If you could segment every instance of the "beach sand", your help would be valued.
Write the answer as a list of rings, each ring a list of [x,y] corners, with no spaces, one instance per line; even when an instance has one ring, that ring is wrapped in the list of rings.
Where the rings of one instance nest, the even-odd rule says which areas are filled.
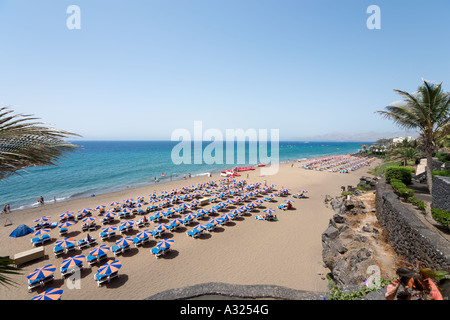
[[[99,266],[90,267],[84,262],[85,269],[81,273],[80,289],[69,289],[67,280],[62,279],[59,267],[64,259],[75,254],[87,255],[90,249],[76,250],[74,254],[55,257],[53,251],[55,241],[62,239],[56,227],[49,233],[53,241],[44,245],[46,257],[23,266],[22,275],[12,275],[12,279],[17,282],[16,286],[0,286],[0,299],[30,299],[50,287],[63,288],[63,300],[134,299],[143,299],[165,290],[209,282],[220,282],[245,285],[260,284],[278,285],[294,289],[318,292],[327,290],[327,281],[320,278],[330,271],[322,267],[321,236],[334,212],[324,204],[325,195],[336,196],[340,194],[340,186],[356,185],[361,177],[371,168],[366,166],[347,174],[302,169],[297,162],[292,168],[290,163],[280,164],[280,169],[276,175],[262,177],[259,170],[243,172],[237,180],[245,179],[250,183],[259,182],[276,185],[275,189],[288,188],[292,194],[301,189],[308,189],[309,199],[294,199],[294,210],[282,211],[275,207],[291,196],[276,198],[277,202],[262,205],[275,209],[279,221],[272,222],[255,220],[255,215],[262,214],[263,206],[259,211],[243,216],[220,228],[197,239],[190,238],[186,234],[195,224],[167,234],[174,242],[172,251],[157,260],[150,252],[157,242],[153,239],[142,247],[131,249],[123,255],[116,257],[123,265],[119,272],[120,277],[99,288],[93,278]],[[76,212],[84,208],[93,208],[101,204],[107,205],[114,201],[120,202],[130,197],[145,196],[147,201],[151,193],[219,179],[217,174],[212,177],[202,176],[132,189],[47,205],[13,212],[7,215],[2,214],[0,231],[0,256],[10,256],[32,248],[31,234],[20,238],[9,237],[10,233],[22,223],[31,227],[35,226],[34,220],[44,215],[52,217],[52,221],[59,221],[59,215],[66,211]],[[36,268],[53,263],[57,268],[54,281],[29,293],[27,289],[27,275]],[[81,222],[69,227],[69,236],[77,240],[86,236],[81,230]],[[98,243],[112,246],[116,240],[100,241],[99,230],[89,233],[98,239]],[[14,224],[3,227],[7,216]],[[107,257],[115,258],[110,251]],[[378,159],[371,166],[378,165]],[[92,215],[97,218],[97,210]]]

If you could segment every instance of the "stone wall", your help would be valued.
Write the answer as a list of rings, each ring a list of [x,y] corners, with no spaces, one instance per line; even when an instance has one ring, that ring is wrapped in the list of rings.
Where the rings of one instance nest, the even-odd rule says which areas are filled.
[[[437,208],[450,212],[450,177],[434,176],[433,178],[433,182],[432,207]]]
[[[389,242],[400,256],[404,258],[411,263],[415,264],[418,260],[423,267],[428,267],[437,270],[448,269],[450,266],[450,244],[438,234],[429,229],[417,216],[415,212],[411,211],[392,191],[391,187],[383,179],[378,182],[376,188],[376,215],[379,223],[387,235]]]

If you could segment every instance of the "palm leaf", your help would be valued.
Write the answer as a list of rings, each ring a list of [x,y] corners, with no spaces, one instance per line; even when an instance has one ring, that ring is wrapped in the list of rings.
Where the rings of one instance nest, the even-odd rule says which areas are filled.
[[[64,140],[66,137],[79,135],[73,133],[48,127],[43,123],[33,121],[37,119],[29,115],[17,114],[13,114],[12,110],[2,107],[0,110],[0,180],[1,180],[13,174],[19,174],[18,170],[23,170],[28,167],[37,166],[56,165],[60,157],[66,152],[75,150],[78,146],[72,144]]]

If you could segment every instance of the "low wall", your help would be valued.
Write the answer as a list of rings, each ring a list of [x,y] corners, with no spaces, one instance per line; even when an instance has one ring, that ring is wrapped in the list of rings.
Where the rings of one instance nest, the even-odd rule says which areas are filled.
[[[377,183],[376,190],[376,214],[379,224],[387,235],[389,242],[400,256],[404,258],[409,262],[415,264],[418,260],[422,267],[428,267],[435,270],[449,269],[450,265],[450,244],[439,235],[428,228],[416,215],[411,209],[399,200],[398,196],[393,193],[391,187],[382,179]]]
[[[450,177],[434,176],[433,180],[432,207],[437,208],[450,212]]]

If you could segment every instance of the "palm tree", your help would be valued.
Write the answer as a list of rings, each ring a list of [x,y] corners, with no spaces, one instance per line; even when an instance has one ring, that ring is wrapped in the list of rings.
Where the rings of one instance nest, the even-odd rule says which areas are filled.
[[[29,115],[13,114],[13,111],[1,106],[0,111],[0,180],[4,179],[14,174],[19,174],[18,171],[29,167],[35,166],[56,165],[57,159],[66,152],[74,150],[77,146],[63,140],[65,138],[71,136],[79,136],[76,134],[48,127],[40,122],[33,122],[38,118],[34,118]]]
[[[415,129],[419,132],[422,143],[422,150],[427,159],[427,165],[426,170],[427,178],[427,182],[430,193],[432,192],[432,155],[436,147],[436,139],[439,132],[449,123],[450,93],[442,91],[442,83],[438,84],[432,83],[422,79],[423,83],[415,93],[411,94],[407,92],[399,90],[393,90],[401,95],[404,99],[400,105],[392,105],[385,107],[386,111],[376,111],[391,120],[403,129]]]
[[[404,166],[407,166],[407,161],[410,160],[417,160],[415,159],[419,158],[419,153],[415,148],[407,147],[408,148],[403,148],[395,150],[392,155],[392,158],[395,159],[402,159],[404,163]]]

